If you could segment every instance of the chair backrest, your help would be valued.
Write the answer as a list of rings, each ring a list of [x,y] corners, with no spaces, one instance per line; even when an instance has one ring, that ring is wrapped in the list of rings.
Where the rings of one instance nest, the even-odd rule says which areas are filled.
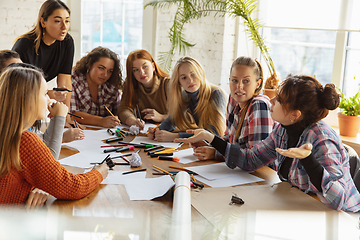
[[[354,178],[357,174],[359,170],[360,164],[360,160],[358,155],[354,149],[348,145],[344,144],[343,145],[344,147],[348,153],[349,157],[350,173],[352,178],[354,179]],[[360,179],[360,175],[359,173],[359,177]]]

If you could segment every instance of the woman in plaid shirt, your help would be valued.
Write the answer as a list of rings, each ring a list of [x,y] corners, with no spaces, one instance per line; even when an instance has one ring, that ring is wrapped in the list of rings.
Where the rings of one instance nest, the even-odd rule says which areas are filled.
[[[240,148],[251,148],[269,136],[273,129],[274,122],[270,115],[270,105],[269,98],[263,95],[259,95],[261,91],[263,83],[263,73],[261,65],[258,61],[248,57],[238,57],[233,63],[230,70],[230,93],[227,109],[226,128],[225,135],[221,138],[223,139],[231,144],[230,147],[240,146]],[[218,159],[224,159],[223,155],[213,147],[203,144],[206,146],[196,146],[194,153],[200,160],[213,159],[216,157]]]
[[[315,78],[304,75],[294,76],[290,75],[283,81],[276,97],[271,100],[271,117],[280,123],[266,139],[250,149],[231,148],[229,143],[203,130],[188,130],[189,134],[196,134],[188,139],[176,139],[175,142],[195,142],[206,140],[221,153],[225,156],[225,162],[229,168],[239,167],[248,171],[252,171],[277,160],[276,169],[281,180],[286,181],[305,192],[314,192],[324,204],[333,209],[355,212],[360,211],[360,195],[350,175],[348,155],[341,142],[340,138],[330,126],[321,120],[327,116],[329,111],[338,108],[340,97],[333,84],[326,84],[325,89]]]
[[[116,116],[118,107],[120,106],[121,92],[123,82],[121,70],[120,61],[116,53],[107,48],[101,47],[99,46],[80,59],[73,68],[72,77],[71,75],[73,92],[71,96],[70,112],[83,117],[83,119],[79,119],[78,122],[91,125],[100,126],[107,128],[113,128],[120,124],[120,119]]]

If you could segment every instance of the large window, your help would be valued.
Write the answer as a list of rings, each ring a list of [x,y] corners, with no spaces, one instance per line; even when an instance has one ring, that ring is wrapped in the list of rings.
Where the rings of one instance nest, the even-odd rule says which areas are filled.
[[[296,74],[305,74],[314,76],[323,84],[333,82],[348,96],[352,95],[360,90],[360,16],[355,9],[359,9],[360,5],[360,1],[352,0],[295,0],[291,1],[285,0],[260,0],[258,17],[264,23],[263,34],[266,43],[270,49],[270,53],[281,80],[285,78],[289,73]]]
[[[360,91],[360,33],[352,32],[348,33],[348,38],[346,50],[346,61],[344,79],[344,86],[343,84],[344,91],[346,95],[351,96]]]
[[[142,0],[81,0],[81,57],[97,46],[103,46],[108,48],[117,53],[121,58],[121,62],[122,66],[125,66],[125,61],[128,54],[133,50],[141,48],[142,44],[143,2]]]
[[[336,32],[332,31],[307,30],[299,29],[291,29],[269,28],[267,34],[267,41],[271,54],[273,60],[276,65],[276,69],[281,80],[285,78],[289,73],[294,74],[304,74],[314,76],[323,84],[331,82],[332,69],[334,56],[336,36]]]

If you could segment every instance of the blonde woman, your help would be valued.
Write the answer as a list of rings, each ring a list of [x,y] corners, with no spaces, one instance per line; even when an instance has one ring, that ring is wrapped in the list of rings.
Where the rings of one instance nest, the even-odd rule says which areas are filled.
[[[33,188],[37,188],[46,192],[60,199],[79,199],[87,195],[95,189],[108,174],[108,168],[106,164],[98,165],[88,173],[75,175],[69,172],[55,160],[50,151],[39,137],[34,133],[27,131],[33,124],[36,120],[43,119],[46,113],[47,106],[50,104],[45,80],[42,74],[38,70],[22,67],[12,67],[5,70],[0,77],[0,170],[0,204],[16,204],[39,205],[44,203],[43,199],[39,201],[31,192]],[[67,113],[67,108],[61,110]]]
[[[182,57],[177,62],[172,73],[169,85],[169,96],[172,96],[168,100],[169,117],[155,130],[151,129],[148,137],[152,139],[156,138],[157,141],[172,141],[176,138],[181,137],[181,138],[190,136],[184,130],[191,128],[203,128],[219,136],[223,135],[225,128],[225,120],[224,116],[225,108],[225,95],[221,89],[208,83],[205,78],[205,73],[200,63],[192,57]],[[176,133],[172,132],[176,127],[180,132]]]

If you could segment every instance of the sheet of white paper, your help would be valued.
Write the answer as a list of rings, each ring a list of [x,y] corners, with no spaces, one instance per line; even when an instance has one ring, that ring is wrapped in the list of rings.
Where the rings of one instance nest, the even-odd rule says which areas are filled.
[[[229,177],[233,175],[235,176],[242,173],[249,173],[245,171],[244,171],[239,168],[231,169],[223,162],[219,163],[192,167],[187,167],[188,170],[195,172],[199,175],[209,180],[221,179],[222,178]]]
[[[147,144],[159,145],[163,146],[167,148],[176,148],[179,144],[180,143],[168,142],[160,142],[153,140],[151,140],[147,137],[138,136],[133,139],[132,143],[136,143],[138,144],[142,142],[149,143]]]
[[[162,176],[157,178],[153,178],[137,179],[126,180],[125,187],[130,200],[149,200],[162,196],[175,184],[169,175],[165,175],[167,176]]]
[[[122,184],[126,184],[124,183],[128,180],[142,179],[145,179],[146,175],[146,172],[137,172],[123,175],[122,173],[126,171],[109,171],[108,176],[100,183],[103,184],[117,184],[115,185]],[[131,171],[130,169],[129,171]]]
[[[198,161],[197,156],[196,158],[193,154],[194,152],[192,148],[188,148],[190,149],[186,149],[175,152],[173,154],[174,157],[179,157],[180,159],[180,161],[179,162],[183,164],[192,163],[190,162]]]
[[[120,153],[116,153],[112,152],[112,153],[103,153],[103,148],[102,150],[99,146],[97,147],[98,151],[84,151],[59,160],[60,164],[70,166],[84,168],[89,168],[94,166],[95,165],[89,163],[98,163],[102,161],[108,154],[110,154],[110,157],[118,156],[122,154]],[[115,160],[119,160],[119,162],[122,162],[120,158]]]
[[[247,172],[243,172],[241,173],[237,173],[236,175],[234,174],[228,177],[212,180],[207,180],[207,179],[200,176],[196,176],[196,179],[199,181],[212,187],[226,187],[239,185],[256,182],[263,181],[265,180],[263,179],[262,179],[253,175],[252,175]]]
[[[100,140],[112,137],[111,135],[106,132],[106,130],[84,130],[84,134],[85,136],[83,140],[72,141],[72,142],[62,144],[73,148],[74,148],[80,151],[80,152],[85,151],[96,151],[101,148],[100,147],[100,146],[105,144]]]
[[[139,131],[142,133],[145,133],[146,134],[148,130],[149,127],[154,128],[158,125],[147,123],[146,123],[143,130]]]

